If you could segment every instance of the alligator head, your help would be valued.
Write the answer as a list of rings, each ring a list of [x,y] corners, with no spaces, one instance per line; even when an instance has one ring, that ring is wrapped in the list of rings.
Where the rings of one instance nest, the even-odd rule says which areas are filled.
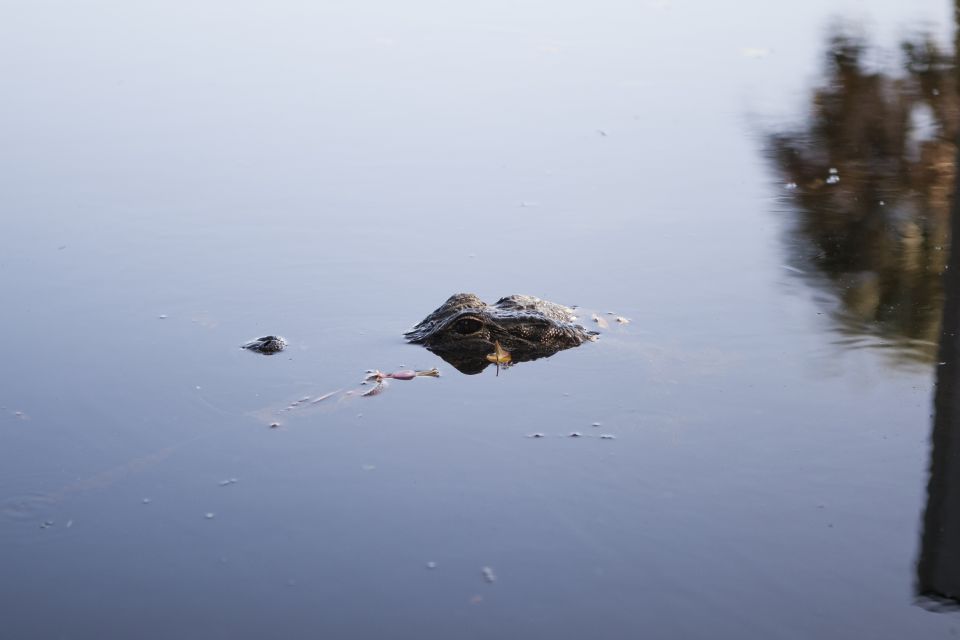
[[[473,294],[454,294],[441,306],[404,335],[410,342],[423,345],[464,373],[473,374],[478,373],[491,363],[487,356],[494,353],[497,343],[510,354],[512,362],[522,362],[552,355],[558,351],[577,346],[586,341],[595,339],[596,334],[575,323],[573,309],[530,296],[514,295],[503,298],[490,306]]]

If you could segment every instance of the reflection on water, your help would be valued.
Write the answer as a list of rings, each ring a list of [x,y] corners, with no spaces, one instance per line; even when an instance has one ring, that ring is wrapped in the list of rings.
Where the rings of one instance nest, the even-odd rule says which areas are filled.
[[[862,38],[837,30],[828,42],[823,85],[812,94],[810,117],[801,129],[777,133],[771,137],[771,151],[797,213],[791,239],[794,264],[841,301],[841,309],[836,315],[841,331],[853,336],[870,335],[895,343],[899,357],[931,362],[935,354],[942,300],[941,281],[947,254],[949,196],[954,174],[954,140],[958,111],[952,56],[938,48],[931,38],[922,36],[903,42],[900,68],[896,72],[876,71],[872,50]]]
[[[955,608],[960,601],[960,375],[957,370],[960,365],[960,263],[960,251],[952,251],[945,283],[946,291],[937,376],[937,385],[934,400],[935,409],[931,440],[930,475],[920,555],[917,566],[917,591],[921,604],[932,607],[945,606]],[[960,234],[960,206],[955,202],[952,227],[953,234]]]
[[[854,335],[875,335],[896,344],[899,356],[937,364],[928,489],[915,589],[920,604],[931,609],[955,609],[960,603],[960,393],[960,251],[948,251],[949,239],[960,234],[957,177],[958,90],[954,56],[940,50],[930,37],[918,37],[901,43],[902,63],[897,74],[874,70],[871,51],[863,39],[837,31],[829,41],[824,84],[811,97],[811,117],[802,130],[772,135],[771,150],[798,212],[793,231],[794,263],[819,275],[811,280],[830,290],[842,303],[838,318],[842,332]]]
[[[944,280],[945,299],[940,337],[931,442],[930,469],[920,554],[918,559],[916,591],[921,604],[933,608],[944,606],[955,609],[960,601],[960,464],[960,375],[957,370],[960,362],[960,246],[954,242]],[[960,237],[960,176],[955,176],[952,205],[950,212],[950,233],[953,238]],[[955,55],[960,55],[960,1],[955,6]],[[950,65],[943,63],[936,68],[943,81],[956,83],[957,75],[946,72]],[[955,83],[947,95],[951,99],[941,103],[956,110],[957,87]],[[942,117],[945,122],[957,124],[954,114],[948,111]],[[958,132],[955,128],[945,133],[955,137]]]

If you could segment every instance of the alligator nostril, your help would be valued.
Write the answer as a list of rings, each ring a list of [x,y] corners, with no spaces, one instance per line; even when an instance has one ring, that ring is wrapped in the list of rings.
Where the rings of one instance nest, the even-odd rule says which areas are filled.
[[[479,320],[475,318],[461,318],[453,326],[454,331],[463,335],[468,335],[476,333],[483,327],[483,323]]]

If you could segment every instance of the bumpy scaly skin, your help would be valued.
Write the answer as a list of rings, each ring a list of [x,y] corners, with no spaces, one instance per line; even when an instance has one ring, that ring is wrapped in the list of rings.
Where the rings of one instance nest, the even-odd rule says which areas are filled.
[[[522,362],[552,355],[558,351],[576,346],[593,339],[596,334],[575,323],[572,309],[531,296],[514,295],[503,298],[490,306],[473,294],[462,293],[451,296],[446,302],[404,335],[410,342],[423,345],[466,373],[477,373],[489,364],[485,356],[494,352],[496,342],[511,354],[512,362]]]

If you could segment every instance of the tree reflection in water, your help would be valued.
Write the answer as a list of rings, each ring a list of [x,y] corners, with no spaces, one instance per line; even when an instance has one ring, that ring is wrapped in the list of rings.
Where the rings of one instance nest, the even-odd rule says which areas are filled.
[[[945,301],[938,357],[931,443],[930,470],[920,552],[917,563],[916,590],[919,604],[932,609],[956,609],[960,603],[960,242],[950,252],[949,268],[944,279]],[[952,210],[952,237],[960,237],[960,183],[957,183]]]
[[[958,64],[926,37],[902,43],[902,67],[896,75],[871,70],[866,60],[868,52],[863,40],[839,32],[832,37],[828,50],[825,86],[813,94],[811,118],[804,129],[771,136],[771,154],[790,188],[797,215],[793,237],[794,261],[818,275],[814,281],[825,284],[841,302],[841,328],[852,335],[874,334],[897,345],[897,354],[937,364],[929,479],[915,586],[919,604],[932,609],[956,609],[960,604],[960,241],[948,251],[949,237],[960,237],[960,179],[955,168],[960,162],[956,141],[958,133]],[[956,1],[956,51],[960,50],[960,0]]]
[[[947,257],[949,203],[954,176],[955,136],[959,114],[952,57],[925,36],[902,43],[902,62],[893,74],[872,68],[870,50],[862,38],[837,30],[828,43],[823,86],[813,93],[811,115],[802,128],[771,135],[769,150],[787,188],[796,217],[790,237],[792,263],[842,302],[836,315],[841,331],[850,336],[877,336],[885,343],[895,345],[897,357],[930,363],[936,355],[942,300],[941,280]]]

